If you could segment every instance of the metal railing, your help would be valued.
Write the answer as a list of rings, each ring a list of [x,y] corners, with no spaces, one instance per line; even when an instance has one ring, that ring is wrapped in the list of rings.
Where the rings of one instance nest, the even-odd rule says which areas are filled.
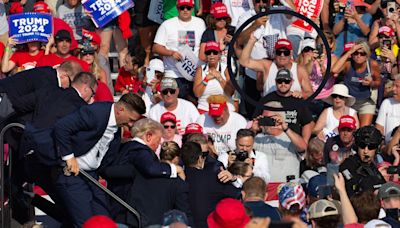
[[[19,127],[17,128],[25,129],[25,125],[18,123],[10,123],[3,128],[0,133],[0,186],[1,190],[0,188],[1,218],[1,224],[0,222],[2,228],[7,228],[11,227],[11,218],[12,214],[11,207],[11,184],[9,184],[8,191],[8,204],[7,209],[6,211],[5,202],[6,204],[5,195],[5,178],[4,161],[5,163],[4,156],[4,136],[6,132],[10,129],[14,127]],[[11,180],[12,171],[12,154],[9,150],[8,157],[9,170],[8,175],[8,180]]]

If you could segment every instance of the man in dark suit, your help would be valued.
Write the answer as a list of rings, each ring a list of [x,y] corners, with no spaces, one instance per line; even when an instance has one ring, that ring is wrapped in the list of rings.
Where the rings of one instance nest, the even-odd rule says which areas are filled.
[[[62,199],[66,208],[75,227],[81,227],[84,222],[93,215],[98,214],[108,215],[108,207],[106,203],[105,194],[96,186],[89,183],[78,174],[80,169],[84,170],[94,177],[98,177],[96,171],[102,167],[107,167],[115,158],[118,152],[121,138],[120,127],[125,126],[131,128],[136,121],[140,119],[146,110],[144,102],[138,95],[130,93],[122,96],[118,102],[114,103],[104,102],[81,107],[79,110],[63,118],[56,123],[54,130],[54,135],[56,144],[57,152],[66,164],[64,171],[59,173],[56,183],[56,188],[58,193]],[[69,174],[74,172],[74,176]]]
[[[190,208],[193,214],[194,222],[194,227],[207,227],[207,216],[214,210],[217,203],[224,198],[240,198],[240,189],[235,188],[231,183],[224,184],[220,182],[216,173],[211,169],[204,169],[205,158],[202,155],[201,147],[198,143],[192,142],[187,142],[182,147],[181,152],[181,156],[185,166],[186,181],[189,185],[189,200]]]
[[[51,67],[38,67],[33,69],[20,72],[10,77],[0,80],[0,94],[1,98],[0,105],[0,121],[2,121],[15,111],[18,112],[20,108],[24,108],[24,104],[35,101],[35,96],[34,92],[39,90],[48,86],[66,88],[70,86],[70,83],[74,78],[76,74],[82,71],[81,65],[73,61],[66,61],[59,66],[58,68],[54,69]]]
[[[180,166],[172,164],[172,160],[165,163],[159,161],[154,151],[156,150],[161,140],[163,130],[163,126],[159,123],[151,119],[142,119],[135,123],[132,132],[135,137],[132,141],[125,144],[118,157],[114,162],[116,165],[106,168],[102,174],[108,182],[108,186],[110,189],[136,209],[140,213],[143,227],[156,224],[160,224],[164,213],[172,209],[176,209],[186,212],[190,218],[188,199],[188,187],[182,179],[184,174]],[[112,217],[117,221],[135,227],[139,225],[135,218],[123,208],[116,204],[111,206]],[[176,143],[176,147],[170,148],[170,153],[176,152],[179,157],[179,147]],[[176,178],[178,174],[181,177]],[[130,166],[133,168],[126,168]]]
[[[50,165],[58,162],[55,152],[53,140],[51,136],[53,127],[57,120],[71,113],[80,107],[88,104],[94,95],[97,87],[97,80],[93,74],[86,72],[82,72],[77,74],[71,84],[70,88],[65,89],[57,87],[47,87],[35,92],[36,98],[36,102],[26,104],[24,108],[24,112],[34,112],[32,121],[27,123],[21,144],[21,155],[24,159],[25,178],[29,181],[43,188],[56,204],[61,203],[55,189],[51,175],[52,169]],[[62,222],[62,216],[55,218]],[[48,212],[39,207],[42,205],[35,205],[47,213]],[[35,204],[37,198],[34,198],[32,203]],[[46,139],[42,142],[40,139]]]

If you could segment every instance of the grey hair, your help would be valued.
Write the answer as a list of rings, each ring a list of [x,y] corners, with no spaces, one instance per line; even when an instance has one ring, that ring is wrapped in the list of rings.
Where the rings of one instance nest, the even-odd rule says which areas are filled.
[[[163,127],[160,123],[153,120],[149,118],[145,118],[137,121],[132,128],[131,131],[132,136],[142,138],[146,133],[150,132],[154,132],[159,131],[163,132],[164,128]]]

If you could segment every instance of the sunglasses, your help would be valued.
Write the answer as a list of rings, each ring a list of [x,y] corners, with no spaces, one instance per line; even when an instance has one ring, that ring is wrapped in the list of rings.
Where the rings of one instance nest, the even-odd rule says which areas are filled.
[[[170,128],[171,129],[175,129],[176,127],[176,125],[164,125],[164,129],[166,129]]]
[[[193,7],[189,6],[181,6],[178,8],[182,11],[186,10],[185,9],[189,11],[192,10]]]
[[[390,37],[382,34],[381,34],[377,36],[379,37],[377,38],[382,39],[390,39]]]
[[[94,55],[96,53],[94,52],[81,52],[82,56],[90,55]]]
[[[210,51],[206,51],[205,54],[208,55],[212,55],[210,54],[217,55],[220,53],[218,51],[212,50],[208,50]]]
[[[205,158],[209,155],[209,151],[205,151],[204,153],[203,151],[201,156],[204,158]]]
[[[331,96],[333,99],[337,98],[342,99],[342,100],[346,98],[346,97],[336,94],[332,94]]]
[[[308,46],[304,48],[302,52],[305,53],[312,51],[314,51],[314,48]]]
[[[172,94],[175,94],[176,90],[177,89],[164,89],[162,92],[163,95],[167,95],[169,92],[172,96]]]
[[[379,144],[369,144],[364,142],[360,142],[357,146],[362,149],[365,149],[367,146],[369,150],[374,150],[378,148],[379,146]]]
[[[287,79],[277,79],[276,82],[278,84],[283,84],[281,83],[287,84],[287,85],[291,83],[291,80]]]
[[[222,17],[220,18],[216,18],[217,21],[225,20],[225,21],[229,18],[227,17]]]
[[[267,3],[267,0],[255,0],[256,5],[258,3],[262,3],[260,2],[264,3]]]
[[[289,56],[290,54],[290,50],[283,49],[285,50],[276,50],[275,53],[277,56],[281,56],[283,54],[285,56]]]
[[[361,56],[366,56],[367,55],[366,52],[361,52],[357,51],[352,54],[354,56],[360,55]]]

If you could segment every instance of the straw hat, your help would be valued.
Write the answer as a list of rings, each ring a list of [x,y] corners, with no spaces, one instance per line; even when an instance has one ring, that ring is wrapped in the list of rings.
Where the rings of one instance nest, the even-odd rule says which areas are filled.
[[[342,84],[336,84],[333,86],[333,90],[330,96],[323,100],[327,103],[331,105],[333,105],[333,100],[332,95],[334,94],[346,97],[345,105],[349,107],[350,107],[354,104],[356,100],[353,96],[349,95],[349,91],[346,85]]]

